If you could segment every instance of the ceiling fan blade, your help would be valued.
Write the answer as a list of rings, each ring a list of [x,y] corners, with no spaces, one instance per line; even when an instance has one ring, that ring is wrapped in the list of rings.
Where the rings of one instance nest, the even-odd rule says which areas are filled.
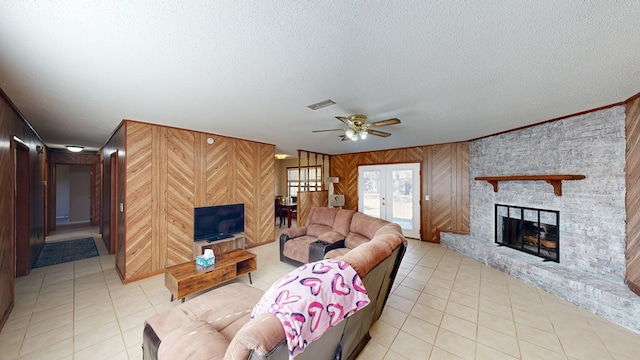
[[[383,120],[371,123],[369,126],[371,128],[385,126],[402,123],[401,122],[400,119],[396,118],[390,118],[392,119]]]
[[[387,137],[391,135],[390,133],[380,131],[376,130],[369,129],[367,132],[372,135],[383,137]]]
[[[341,116],[336,116],[336,120],[337,119],[345,124],[345,125],[350,126],[353,124],[345,117]]]
[[[339,138],[341,138],[341,141],[345,141],[349,140],[346,135],[340,135]]]
[[[347,129],[338,128],[340,129],[332,129],[318,130],[314,130],[311,132],[321,132],[338,131],[344,131]]]

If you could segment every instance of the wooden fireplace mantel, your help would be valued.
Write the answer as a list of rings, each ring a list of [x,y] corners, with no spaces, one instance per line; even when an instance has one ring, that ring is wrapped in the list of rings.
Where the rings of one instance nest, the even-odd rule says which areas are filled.
[[[523,175],[501,176],[479,177],[475,177],[475,180],[485,180],[493,186],[494,192],[498,192],[498,181],[545,181],[553,186],[555,196],[562,196],[562,180],[580,180],[585,179],[585,175],[570,175],[564,174],[562,175]]]

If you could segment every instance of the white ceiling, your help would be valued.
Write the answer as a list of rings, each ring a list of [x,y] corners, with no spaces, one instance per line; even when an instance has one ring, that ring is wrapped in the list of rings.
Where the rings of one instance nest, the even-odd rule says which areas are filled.
[[[277,152],[295,153],[296,148],[331,154],[412,146],[466,140],[626,100],[640,91],[640,1],[578,1],[562,0],[526,1],[229,1],[37,1],[7,0],[0,2],[0,85],[51,148],[71,143],[99,149],[122,119],[132,119],[276,144]],[[333,116],[365,113],[371,122],[397,116],[403,123],[379,129],[394,134],[386,139],[372,136],[358,143],[338,141],[339,132],[311,133],[314,129],[338,128],[342,126]],[[305,106],[330,98],[338,103],[315,112]]]

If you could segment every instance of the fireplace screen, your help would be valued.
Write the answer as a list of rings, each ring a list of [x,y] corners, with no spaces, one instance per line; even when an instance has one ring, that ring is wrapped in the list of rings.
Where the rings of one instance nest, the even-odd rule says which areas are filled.
[[[495,204],[495,242],[500,245],[509,247],[538,256],[547,261],[552,261],[559,262],[559,211],[529,208]]]

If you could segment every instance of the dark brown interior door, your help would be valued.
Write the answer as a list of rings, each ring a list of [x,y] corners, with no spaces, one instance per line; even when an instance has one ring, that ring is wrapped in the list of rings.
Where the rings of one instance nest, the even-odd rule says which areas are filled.
[[[115,254],[117,250],[117,236],[118,200],[117,194],[118,190],[117,186],[118,180],[118,152],[116,151],[110,155],[110,217],[109,221],[110,239],[109,250],[110,254]]]
[[[30,221],[29,214],[29,202],[30,197],[29,190],[30,177],[29,170],[29,150],[25,145],[15,140],[15,157],[16,161],[15,168],[16,179],[15,184],[15,215],[15,238],[16,260],[16,276],[23,276],[29,274],[31,265],[29,250],[29,225]]]

